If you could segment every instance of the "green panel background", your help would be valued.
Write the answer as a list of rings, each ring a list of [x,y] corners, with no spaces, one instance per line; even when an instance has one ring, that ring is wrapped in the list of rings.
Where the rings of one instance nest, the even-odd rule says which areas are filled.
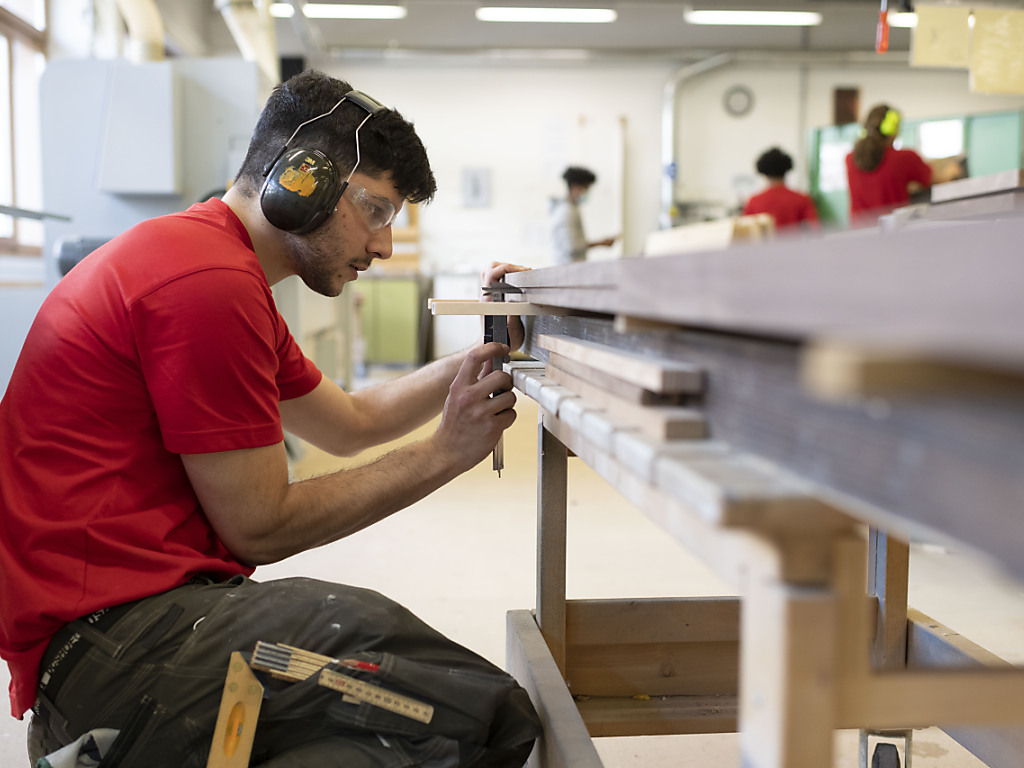
[[[904,147],[916,148],[918,144],[919,128],[924,123],[940,120],[960,119],[964,121],[964,141],[968,159],[968,172],[972,178],[1024,167],[1024,111],[1009,111],[972,115],[962,115],[928,120],[904,121],[901,126],[900,138]],[[822,167],[827,158],[846,153],[859,136],[860,124],[848,124],[812,129],[808,143],[809,192],[817,207],[820,220],[826,225],[843,228],[848,225],[849,192],[844,188],[823,189]]]

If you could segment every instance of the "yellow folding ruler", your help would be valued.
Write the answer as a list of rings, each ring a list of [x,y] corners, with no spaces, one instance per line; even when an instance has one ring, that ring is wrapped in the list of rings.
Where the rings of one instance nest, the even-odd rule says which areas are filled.
[[[348,699],[355,702],[364,702],[423,723],[431,723],[434,711],[433,706],[404,695],[393,692],[376,685],[327,668],[328,664],[373,673],[378,670],[378,665],[356,659],[337,659],[290,646],[259,641],[256,645],[250,664],[252,668],[266,671],[277,677],[294,681],[302,681],[318,673],[317,683],[321,686],[340,692]]]

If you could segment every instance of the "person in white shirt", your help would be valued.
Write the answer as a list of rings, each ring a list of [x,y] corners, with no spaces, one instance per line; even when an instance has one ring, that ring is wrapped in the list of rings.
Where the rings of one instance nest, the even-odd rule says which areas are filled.
[[[567,196],[563,199],[554,199],[552,209],[552,234],[555,252],[555,265],[559,266],[585,260],[589,249],[598,246],[609,247],[614,244],[616,237],[610,237],[592,242],[587,240],[583,228],[580,206],[585,201],[590,188],[596,181],[596,175],[588,169],[573,166],[566,169],[562,176],[567,185]]]

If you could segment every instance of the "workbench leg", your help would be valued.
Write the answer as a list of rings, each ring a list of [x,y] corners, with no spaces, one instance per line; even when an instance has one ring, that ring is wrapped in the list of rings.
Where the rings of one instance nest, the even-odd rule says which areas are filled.
[[[872,641],[870,656],[872,669],[879,670],[905,669],[907,660],[909,544],[891,537],[887,532],[871,527],[868,542],[868,594],[876,596],[878,605],[875,636]],[[876,736],[895,741],[902,749],[901,768],[911,768],[912,730],[900,731],[862,731],[860,741],[860,768],[870,768],[874,752],[878,748]]]
[[[566,537],[567,509],[567,474],[568,452],[566,446],[544,427],[542,410],[539,424],[537,552],[537,585],[536,618],[557,667],[564,677],[565,669],[566,613]]]
[[[900,669],[906,667],[907,647],[907,613],[909,558],[909,545],[905,542],[894,539],[885,532],[872,528],[869,533],[868,550],[868,594],[878,597],[878,616],[876,632],[871,651],[872,668],[877,669]]]
[[[799,586],[755,577],[745,591],[741,619],[740,666],[740,743],[742,768],[825,768],[832,765],[832,746],[834,719],[837,602],[834,593],[825,586]]]

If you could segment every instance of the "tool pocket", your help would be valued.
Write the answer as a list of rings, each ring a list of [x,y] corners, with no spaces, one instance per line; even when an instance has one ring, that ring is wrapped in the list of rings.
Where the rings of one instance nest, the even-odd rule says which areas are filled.
[[[496,667],[483,669],[476,658],[464,668],[418,661],[386,654],[359,654],[359,660],[370,662],[373,672],[332,663],[302,681],[291,683],[269,679],[259,722],[327,716],[337,729],[406,737],[440,736],[458,743],[460,751],[467,765],[486,756],[490,765],[522,765],[540,731],[539,721],[525,691],[508,675]],[[335,674],[356,682],[335,688],[328,687]]]
[[[97,768],[152,768],[168,764],[169,755],[176,768],[201,768],[205,767],[209,746],[209,732],[189,717],[180,714],[175,715],[151,696],[144,695]]]

